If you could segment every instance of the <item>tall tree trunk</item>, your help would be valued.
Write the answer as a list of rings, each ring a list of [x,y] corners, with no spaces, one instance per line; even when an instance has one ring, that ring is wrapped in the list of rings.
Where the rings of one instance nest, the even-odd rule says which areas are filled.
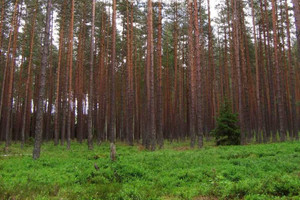
[[[63,76],[64,83],[62,86],[63,89],[62,94],[62,117],[61,122],[62,120],[61,131],[61,145],[62,147],[65,143],[66,136],[66,132],[68,128],[68,107],[69,109],[68,102],[68,96],[69,78],[69,59],[70,49],[69,47],[70,41],[68,41],[67,44],[68,44],[66,58],[64,54],[61,54],[64,56],[64,60],[65,62],[63,66],[64,66],[64,78]],[[68,40],[69,40],[69,36],[68,35]],[[70,20],[71,22],[71,19]],[[69,32],[70,34],[70,31]],[[68,138],[67,139],[68,141]]]
[[[51,37],[50,44],[50,48],[49,69],[50,67],[49,71],[48,90],[48,100],[47,111],[46,124],[45,129],[46,141],[48,141],[53,138],[52,137],[51,125],[52,119],[52,115],[53,97],[53,55],[52,51],[53,47],[53,13],[51,16],[51,28],[50,33]]]
[[[241,1],[234,1],[234,10],[233,8],[234,14],[234,39],[235,63],[237,72],[238,86],[238,99],[239,111],[239,115],[241,130],[241,144],[245,144],[245,126],[243,104],[243,100],[242,89],[243,85],[242,80],[242,68],[240,62],[240,49],[239,51],[240,43],[240,18],[238,12],[238,6],[240,6]]]
[[[17,24],[17,20],[18,6],[18,0],[16,0],[14,7],[14,11],[10,27],[8,44],[7,51],[7,55],[6,62],[4,68],[2,84],[1,89],[0,109],[0,122],[2,118],[2,117],[4,101],[5,101],[4,94],[5,96],[7,78],[9,70],[9,64],[11,52],[11,47],[12,37],[15,26],[16,22]]]
[[[133,73],[132,69],[133,65],[132,56],[132,41],[133,29],[132,31],[133,23],[133,14],[132,5],[131,7],[131,11],[129,15],[129,3],[127,0],[127,13],[126,11],[127,19],[127,23],[126,21],[127,27],[127,54],[126,58],[127,72],[127,84],[126,91],[127,95],[126,103],[127,113],[127,117],[126,122],[127,122],[126,126],[127,130],[126,129],[127,136],[126,138],[129,145],[133,145],[133,137],[134,133],[133,126],[133,94],[132,96],[133,88]]]
[[[214,117],[216,114],[216,75],[215,70],[216,72],[214,61],[214,57],[213,40],[213,36],[211,24],[210,11],[210,2],[209,0],[207,1],[208,11],[208,69],[207,84],[209,84],[209,107],[210,111],[209,116],[209,131],[213,129],[214,125]]]
[[[289,15],[288,4],[287,0],[285,0],[285,4],[286,20],[287,32],[288,52],[288,62],[290,73],[289,84],[291,96],[290,98],[291,100],[291,104],[292,126],[293,132],[292,136],[293,138],[298,140],[299,139],[298,128],[297,109],[296,106],[296,92],[295,69],[295,65],[293,65],[292,58],[291,46],[290,29],[290,24]],[[299,10],[299,5],[298,8]],[[300,18],[300,13],[299,16]]]
[[[21,13],[20,9],[19,11],[19,6],[18,1],[16,1],[15,8],[16,16],[12,19],[15,20],[13,23],[14,24],[13,29],[14,29],[13,34],[13,46],[11,58],[10,57],[10,52],[8,52],[7,60],[7,64],[9,60],[11,62],[10,66],[8,87],[7,88],[7,103],[6,108],[7,106],[6,113],[6,126],[5,130],[6,136],[6,140],[5,149],[7,149],[10,144],[11,136],[12,113],[13,101],[13,90],[14,76],[16,64],[17,43],[18,38],[19,20]]]
[[[22,45],[22,51],[20,67],[19,75],[18,80],[18,85],[16,89],[17,91],[16,112],[16,119],[17,123],[15,127],[16,127],[14,133],[15,131],[15,140],[21,139],[19,133],[20,133],[21,123],[22,110],[21,109],[21,99],[24,98],[22,90],[22,85],[24,81],[23,78],[24,65],[25,59],[25,45],[27,40],[25,39],[25,35],[23,38]],[[21,143],[21,149],[22,147],[22,141]],[[27,24],[24,26],[27,27]]]
[[[2,54],[2,49],[3,35],[2,31],[4,22],[5,8],[5,0],[2,0],[1,3],[1,11],[0,26],[0,57]]]
[[[100,142],[105,139],[104,135],[105,129],[105,122],[106,118],[105,114],[106,110],[105,103],[107,97],[105,93],[106,83],[105,79],[106,81],[105,59],[105,55],[106,51],[105,46],[105,40],[106,32],[105,30],[106,14],[103,7],[103,12],[101,18],[101,32],[100,43],[99,62],[99,85],[98,94],[99,110],[97,111],[99,120],[98,122],[99,124],[98,126],[100,130],[99,129],[98,140],[98,145],[102,143]]]
[[[172,120],[172,124],[173,124],[171,132],[172,136],[171,140],[172,139],[174,139],[178,140],[178,116],[178,32],[177,11],[177,0],[174,1],[175,6],[174,21],[174,30],[173,34],[174,42],[174,94],[172,108],[172,116],[171,114]]]
[[[86,7],[83,7],[83,20],[81,21],[80,30],[79,42],[78,46],[77,65],[77,77],[78,81],[77,102],[77,139],[81,144],[83,139],[84,117],[83,109],[84,97],[84,66],[85,53],[84,53],[86,29]]]
[[[159,12],[158,15],[158,31],[157,50],[157,55],[158,79],[158,87],[157,96],[158,100],[157,121],[157,137],[158,141],[157,141],[160,148],[162,148],[164,144],[163,131],[163,110],[162,91],[162,4],[161,0],[159,0],[158,5]]]
[[[196,72],[197,92],[197,121],[196,119],[198,126],[197,124],[198,143],[198,147],[201,148],[203,147],[203,130],[202,111],[202,89],[201,76],[202,72],[201,67],[201,57],[200,37],[199,30],[198,11],[197,0],[194,0],[194,17],[195,37],[195,58]],[[209,4],[209,0],[208,1],[208,6]]]
[[[298,61],[297,64],[298,68],[300,65],[300,8],[299,1],[297,0],[293,0],[294,10],[295,19],[296,29],[297,45],[298,52],[297,61]],[[294,129],[296,132],[296,138],[298,141],[299,137],[298,131],[299,129],[299,121],[300,117],[295,116],[295,119],[293,120],[297,120],[298,123],[296,123],[296,131],[294,127]]]
[[[296,28],[296,33],[298,48],[298,66],[300,66],[300,5],[299,0],[291,0],[293,1],[294,9],[295,22]]]
[[[255,49],[255,60],[256,78],[256,91],[257,115],[258,133],[259,134],[261,133],[262,129],[262,113],[261,106],[260,89],[260,78],[258,54],[258,47],[256,33],[256,25],[254,5],[253,0],[251,0],[252,15],[253,27],[253,34]],[[264,139],[266,139],[265,136]]]
[[[112,25],[112,52],[110,72],[110,121],[109,126],[110,140],[111,144],[110,146],[111,154],[111,159],[114,161],[116,159],[115,150],[115,134],[116,136],[115,121],[115,78],[116,58],[116,0],[113,0],[113,6]]]
[[[71,116],[73,108],[73,96],[72,92],[73,92],[72,88],[72,84],[73,66],[73,36],[74,18],[74,8],[75,4],[74,0],[72,0],[71,5],[71,18],[69,32],[69,37],[68,41],[69,41],[68,53],[68,57],[67,62],[68,62],[67,67],[69,68],[68,73],[69,71],[69,75],[68,82],[69,80],[68,87],[69,85],[68,92],[68,109],[67,128],[67,149],[70,149],[71,135],[71,121],[72,123],[71,117],[73,116]]]
[[[278,46],[277,27],[277,22],[276,9],[276,5],[275,0],[272,0],[272,12],[273,30],[274,50],[274,55],[276,74],[276,86],[277,98],[277,102],[279,117],[279,125],[280,141],[285,141],[284,118],[284,108],[282,100],[281,81],[281,72],[279,64],[278,51]]]
[[[29,90],[31,79],[32,64],[33,52],[34,41],[35,31],[35,26],[37,14],[38,6],[38,0],[36,0],[36,5],[33,19],[32,20],[32,26],[31,35],[30,48],[29,63],[27,69],[27,77],[25,89],[24,107],[23,112],[22,119],[21,138],[21,148],[23,148],[25,141],[25,134],[26,126],[27,118],[26,120],[27,114],[27,110],[28,104]]]
[[[156,147],[156,137],[155,116],[155,112],[154,81],[154,75],[153,54],[153,17],[152,15],[153,11],[152,4],[152,0],[148,0],[147,17],[147,70],[148,68],[147,75],[148,79],[147,92],[147,104],[149,114],[150,114],[147,127],[150,141],[151,150],[154,151]]]
[[[188,0],[188,14],[189,18],[188,33],[188,41],[189,59],[188,57],[189,63],[189,74],[190,84],[189,88],[190,94],[189,101],[190,99],[189,105],[190,103],[189,112],[189,130],[191,138],[191,147],[193,148],[195,144],[195,136],[196,138],[195,131],[195,116],[194,112],[195,108],[195,74],[194,57],[194,53],[193,24],[193,5],[192,0]]]
[[[60,109],[60,100],[61,102],[60,96],[61,98],[60,90],[61,68],[62,58],[64,42],[64,30],[65,12],[67,0],[64,0],[63,4],[62,13],[62,20],[60,25],[59,42],[58,62],[56,80],[56,93],[55,104],[54,123],[54,144],[57,145],[58,145],[59,141],[59,135],[60,125],[59,127],[60,121],[59,123],[60,117],[59,118]]]
[[[50,29],[50,25],[51,17],[50,19],[52,8],[52,0],[47,0],[46,24],[44,36],[44,42],[42,54],[42,60],[40,73],[39,92],[36,121],[35,132],[35,141],[33,153],[33,159],[38,159],[40,156],[40,152],[42,140],[43,122],[43,105],[45,89],[46,75],[46,70],[48,63],[49,47]]]
[[[94,99],[93,92],[93,88],[94,64],[94,58],[95,40],[95,7],[96,1],[94,0],[92,0],[92,22],[91,37],[91,41],[90,60],[90,75],[89,73],[90,79],[89,88],[88,107],[88,146],[89,150],[92,150],[93,148],[93,125],[92,120],[93,102],[93,97]]]

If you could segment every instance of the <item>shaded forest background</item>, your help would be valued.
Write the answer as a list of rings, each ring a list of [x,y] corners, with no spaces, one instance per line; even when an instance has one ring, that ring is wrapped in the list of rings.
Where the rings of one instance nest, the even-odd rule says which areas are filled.
[[[197,144],[201,149],[204,138],[210,139],[210,132],[216,127],[216,118],[225,99],[230,99],[233,112],[238,113],[241,132],[241,143],[299,140],[300,102],[300,16],[299,1],[277,0],[220,0],[217,9],[219,13],[212,26],[210,7],[210,0],[173,1],[168,3],[147,1],[115,1],[55,0],[1,0],[0,45],[1,83],[0,116],[0,141],[5,141],[7,149],[12,141],[19,141],[23,143],[36,136],[36,148],[43,141],[53,140],[55,145],[67,143],[70,149],[70,141],[76,139],[79,143],[88,138],[89,149],[93,149],[93,141],[102,142],[120,140],[132,145],[136,142],[141,142],[146,148],[154,150],[158,146],[163,148],[164,140],[178,141],[190,138],[192,148]]]

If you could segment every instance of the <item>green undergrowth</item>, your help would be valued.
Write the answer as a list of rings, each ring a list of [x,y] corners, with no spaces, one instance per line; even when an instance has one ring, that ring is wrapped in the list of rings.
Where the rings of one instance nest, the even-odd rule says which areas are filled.
[[[215,147],[207,143],[203,149],[190,149],[187,142],[180,143],[166,144],[164,149],[153,152],[144,150],[141,146],[137,145],[131,147],[121,143],[117,144],[118,160],[112,163],[109,158],[109,144],[103,144],[99,146],[94,146],[94,151],[89,151],[86,144],[80,144],[73,142],[71,146],[71,150],[67,150],[65,146],[55,146],[51,143],[43,144],[40,160],[34,161],[31,156],[33,145],[26,145],[24,150],[20,150],[20,144],[13,144],[7,155],[3,151],[4,146],[0,144],[0,199],[116,199],[238,199],[300,199],[300,142],[241,146],[226,146]]]

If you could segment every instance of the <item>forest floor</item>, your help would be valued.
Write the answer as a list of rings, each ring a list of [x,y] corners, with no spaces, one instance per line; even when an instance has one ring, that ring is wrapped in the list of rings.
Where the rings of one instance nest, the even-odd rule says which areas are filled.
[[[240,146],[216,147],[209,143],[201,150],[188,148],[189,142],[166,144],[164,149],[153,152],[144,150],[140,145],[131,147],[121,143],[117,143],[117,162],[111,162],[109,156],[109,144],[105,143],[100,146],[95,145],[93,151],[89,151],[86,144],[80,144],[73,142],[69,151],[65,146],[55,146],[51,143],[45,143],[42,147],[41,158],[35,162],[32,158],[32,144],[27,144],[24,150],[20,150],[20,144],[13,144],[8,155],[3,152],[4,145],[0,144],[0,199],[119,199],[191,199],[195,200],[222,199],[300,199],[300,142],[291,142],[271,144]]]

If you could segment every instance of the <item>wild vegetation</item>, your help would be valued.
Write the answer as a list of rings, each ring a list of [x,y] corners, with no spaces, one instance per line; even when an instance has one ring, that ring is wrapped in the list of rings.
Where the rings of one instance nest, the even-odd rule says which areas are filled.
[[[300,199],[300,153],[299,142],[291,142],[272,144],[241,146],[226,146],[214,147],[212,142],[205,143],[204,148],[200,150],[190,148],[188,142],[172,143],[166,143],[164,149],[153,152],[145,150],[141,145],[129,146],[123,143],[117,143],[117,162],[111,162],[109,154],[109,144],[105,143],[100,146],[94,146],[94,151],[89,151],[85,145],[72,142],[70,151],[60,146],[55,147],[52,143],[43,144],[40,160],[34,161],[31,156],[32,144],[26,144],[21,151],[18,144],[12,144],[9,154],[0,153],[0,199],[135,199],[264,199]]]

